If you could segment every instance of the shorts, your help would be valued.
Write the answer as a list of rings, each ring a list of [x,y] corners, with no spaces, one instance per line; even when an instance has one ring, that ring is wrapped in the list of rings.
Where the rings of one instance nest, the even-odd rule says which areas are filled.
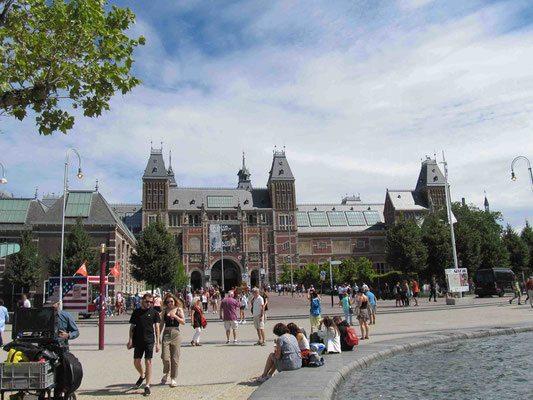
[[[240,306],[240,310],[245,310],[246,306]]]
[[[369,305],[369,316],[375,316],[376,314],[376,306]]]
[[[153,357],[153,353],[154,343],[146,343],[142,344],[135,344],[134,347],[134,359],[140,359],[143,357],[143,353],[145,359],[152,359]]]
[[[261,320],[261,316],[253,316],[253,321],[255,329],[264,329],[264,320]]]
[[[416,298],[418,297],[419,293],[420,292],[413,292],[413,297]]]
[[[224,323],[225,330],[227,331],[231,329],[236,330],[238,329],[238,326],[237,321],[235,321],[225,320]]]

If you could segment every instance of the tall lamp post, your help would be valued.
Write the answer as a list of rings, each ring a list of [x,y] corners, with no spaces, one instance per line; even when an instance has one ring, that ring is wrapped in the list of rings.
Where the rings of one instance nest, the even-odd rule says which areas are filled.
[[[0,163],[0,167],[2,168],[2,178],[0,179],[0,183],[3,184],[7,184],[7,182],[8,182],[6,177],[5,176],[5,169],[2,163]]]
[[[530,177],[530,181],[532,190],[533,190],[533,177],[532,168],[529,159],[524,156],[518,156],[513,159],[513,160],[511,164],[511,177],[512,181],[516,181],[518,179],[517,178],[514,171],[514,167],[515,163],[519,160],[525,160],[527,163]]]
[[[64,173],[64,190],[63,201],[62,216],[61,239],[60,264],[59,295],[60,308],[63,309],[63,292],[62,288],[63,272],[64,241],[65,214],[67,193],[68,189],[68,172],[69,158],[70,152],[74,152],[77,156],[79,161],[78,173],[77,174],[78,179],[81,179],[83,177],[82,170],[82,163],[80,155],[76,149],[69,149],[66,154]]]
[[[333,286],[332,269],[332,265],[338,265],[342,264],[342,262],[337,260],[338,261],[332,261],[330,256],[329,260],[330,274],[330,283],[331,301],[331,306],[334,307]]]

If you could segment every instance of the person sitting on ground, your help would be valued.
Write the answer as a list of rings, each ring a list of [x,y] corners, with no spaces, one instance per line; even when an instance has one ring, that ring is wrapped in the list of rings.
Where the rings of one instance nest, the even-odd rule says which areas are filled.
[[[349,326],[348,322],[346,320],[342,320],[341,316],[337,316],[333,317],[333,319],[334,324],[335,323],[339,330],[340,334],[340,340],[341,350],[344,351],[352,351],[354,346],[352,345],[348,345],[345,340],[345,339],[347,335],[347,330],[346,330]]]
[[[304,334],[296,324],[291,322],[287,325],[287,329],[288,327],[290,333],[297,339],[298,345],[300,349],[302,359],[306,359],[308,356],[310,352],[310,347],[309,342]]]
[[[276,345],[274,353],[272,353],[268,356],[263,373],[260,377],[257,378],[257,381],[262,383],[271,377],[275,370],[282,371],[299,369],[302,365],[302,361],[301,354],[297,339],[292,335],[290,333],[286,325],[282,323],[277,323],[273,329],[273,333],[279,338],[275,340]]]
[[[324,338],[324,342],[328,354],[336,354],[342,352],[340,340],[340,333],[339,329],[331,317],[327,316],[320,322],[318,334],[319,336]],[[322,329],[322,325],[324,325],[325,329]]]

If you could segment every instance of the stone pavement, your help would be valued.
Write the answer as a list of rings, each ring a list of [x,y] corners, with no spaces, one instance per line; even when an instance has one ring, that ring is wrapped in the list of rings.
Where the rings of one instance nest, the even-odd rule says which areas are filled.
[[[159,354],[154,355],[154,373],[151,399],[177,398],[184,399],[247,399],[258,387],[254,380],[262,372],[266,358],[273,348],[272,327],[279,321],[295,320],[299,325],[309,329],[308,303],[305,298],[272,295],[269,316],[266,326],[268,346],[252,346],[257,340],[256,332],[250,322],[239,327],[239,345],[226,345],[223,324],[212,314],[207,314],[209,324],[201,336],[202,347],[191,347],[189,342],[194,332],[189,324],[182,328],[183,340],[180,359],[180,368],[177,389],[158,384],[162,374],[162,365]],[[518,325],[531,320],[533,309],[528,306],[508,305],[508,298],[479,298],[467,297],[454,306],[446,306],[441,298],[437,304],[422,298],[419,307],[396,308],[393,301],[379,302],[377,325],[371,327],[370,340],[361,342],[356,351],[364,352],[365,347],[381,342],[441,332],[456,333],[468,329]],[[106,333],[105,350],[98,351],[98,328],[95,320],[80,321],[81,337],[71,343],[71,351],[80,358],[84,368],[84,380],[79,391],[80,399],[120,398],[126,400],[140,398],[142,390],[131,389],[138,376],[132,364],[133,353],[125,348],[128,331],[127,317],[120,317],[106,319]],[[339,306],[331,307],[329,298],[323,298],[323,315],[341,314]]]

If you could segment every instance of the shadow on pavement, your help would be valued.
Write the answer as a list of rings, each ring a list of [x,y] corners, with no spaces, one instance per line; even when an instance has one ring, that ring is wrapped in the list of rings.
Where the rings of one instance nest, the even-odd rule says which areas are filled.
[[[107,396],[114,396],[129,395],[137,393],[141,394],[143,389],[141,388],[132,387],[131,384],[117,384],[115,385],[110,385],[103,389],[93,390],[85,390],[79,391],[79,393],[88,396],[94,396],[97,398]]]

